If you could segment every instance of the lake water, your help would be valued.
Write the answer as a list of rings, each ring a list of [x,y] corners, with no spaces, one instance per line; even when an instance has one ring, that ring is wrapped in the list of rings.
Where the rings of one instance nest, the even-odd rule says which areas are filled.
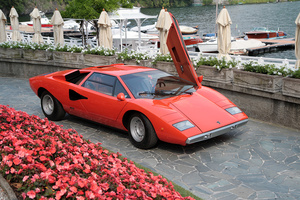
[[[295,2],[286,2],[263,4],[232,5],[226,6],[232,21],[231,31],[233,36],[241,35],[245,32],[251,30],[255,27],[266,27],[272,30],[277,30],[279,29],[287,33],[287,38],[294,38],[296,28],[295,21],[300,11],[300,1]],[[195,7],[169,8],[168,9],[175,17],[178,21],[180,25],[196,26],[198,25],[200,29],[200,34],[215,32],[216,10],[216,6],[197,6]],[[294,49],[282,51],[259,55],[260,56],[278,58],[296,59],[294,53]],[[160,9],[148,8],[142,9],[141,12],[145,14],[154,15],[159,15]],[[153,19],[148,19],[142,24],[145,25],[152,24],[157,20]],[[224,7],[220,5],[218,13]]]

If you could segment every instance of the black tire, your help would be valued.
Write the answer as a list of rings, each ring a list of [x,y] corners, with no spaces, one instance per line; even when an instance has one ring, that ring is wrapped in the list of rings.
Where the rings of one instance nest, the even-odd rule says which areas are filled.
[[[60,102],[51,94],[47,91],[44,91],[41,96],[41,107],[44,114],[48,119],[54,121],[58,121],[64,119],[66,113],[63,108]]]
[[[157,144],[158,140],[158,138],[152,125],[148,118],[144,115],[140,113],[134,113],[130,118],[128,126],[129,138],[131,142],[135,147],[143,149],[148,149],[153,147]]]

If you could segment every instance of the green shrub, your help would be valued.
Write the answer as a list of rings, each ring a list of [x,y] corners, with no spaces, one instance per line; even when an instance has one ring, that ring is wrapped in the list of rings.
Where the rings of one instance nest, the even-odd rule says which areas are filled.
[[[155,65],[157,65],[155,64],[159,61],[166,62],[173,62],[172,58],[170,54],[163,55],[163,54],[158,53],[158,55],[157,53],[153,59],[152,64]]]
[[[194,62],[194,64],[197,68],[198,67],[202,65],[212,66],[216,68],[216,69],[220,71],[221,70],[225,68],[235,68],[237,65],[239,63],[234,60],[226,61],[225,57],[224,57],[221,59],[219,59],[215,57],[201,57],[200,59]]]

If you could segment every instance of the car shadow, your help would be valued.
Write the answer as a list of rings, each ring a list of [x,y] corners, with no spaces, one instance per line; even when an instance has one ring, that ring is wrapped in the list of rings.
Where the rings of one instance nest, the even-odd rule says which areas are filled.
[[[190,154],[201,151],[226,143],[228,143],[234,140],[234,138],[244,133],[246,131],[242,129],[237,129],[230,132],[217,137],[189,145],[183,146],[177,144],[173,144],[161,141],[159,141],[157,145],[149,150],[153,150],[157,149],[171,152],[180,154],[184,153],[186,154]],[[83,130],[91,129],[91,131],[95,131],[100,132],[104,132],[118,138],[123,138],[129,143],[130,143],[127,131],[125,131],[108,126],[92,121],[86,119],[71,115],[66,115],[65,119],[63,124],[65,128],[71,128],[76,130],[79,134],[83,134]],[[74,128],[73,125],[68,126],[70,123],[78,125],[80,128]],[[244,126],[245,127],[248,125]]]

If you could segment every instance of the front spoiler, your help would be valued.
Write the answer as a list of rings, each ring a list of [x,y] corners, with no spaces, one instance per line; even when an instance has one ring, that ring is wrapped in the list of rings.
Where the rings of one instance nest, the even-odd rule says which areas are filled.
[[[210,132],[201,133],[201,134],[190,137],[186,140],[186,144],[191,144],[202,141],[219,136],[226,133],[231,131],[232,130],[244,125],[248,122],[248,119],[244,119],[246,120],[239,121],[235,123],[213,130],[209,131]]]

